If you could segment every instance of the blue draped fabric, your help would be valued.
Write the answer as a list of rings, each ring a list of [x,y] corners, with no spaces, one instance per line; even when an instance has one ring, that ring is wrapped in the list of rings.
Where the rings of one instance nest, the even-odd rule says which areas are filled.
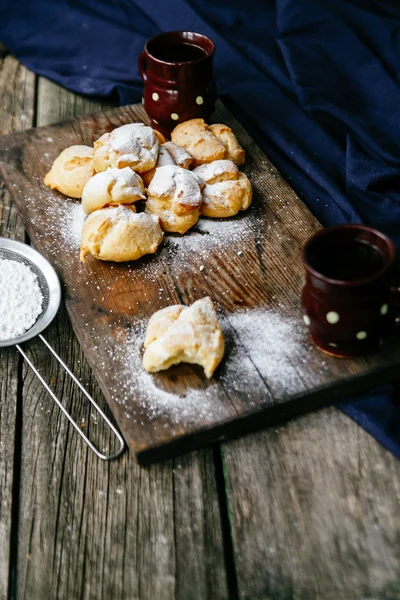
[[[309,208],[324,225],[364,222],[382,230],[400,247],[400,3],[396,0],[174,0],[20,0],[0,0],[0,39],[21,62],[33,70],[76,92],[105,97],[117,97],[122,105],[140,101],[142,85],[135,62],[147,38],[161,31],[176,29],[189,29],[208,34],[216,43],[215,72],[220,95],[228,96],[236,114]],[[342,403],[338,406],[400,458],[400,410],[392,400],[392,387],[387,386]]]

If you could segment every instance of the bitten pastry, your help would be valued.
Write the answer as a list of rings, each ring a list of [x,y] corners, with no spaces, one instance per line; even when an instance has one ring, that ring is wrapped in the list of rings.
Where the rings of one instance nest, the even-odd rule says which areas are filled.
[[[163,234],[157,217],[143,213],[137,214],[133,205],[98,210],[89,215],[83,227],[80,258],[83,263],[88,253],[101,260],[120,262],[136,260],[146,254],[155,253],[163,238]]]
[[[238,165],[243,164],[245,160],[245,153],[239,144],[234,134],[230,128],[222,124],[208,125],[200,118],[189,120],[178,125],[171,133],[171,138],[174,143],[186,149],[194,159],[195,166],[223,159],[230,159]]]
[[[94,144],[94,167],[97,172],[105,171],[108,167],[120,168],[129,167],[133,170],[140,173],[145,172],[151,169],[155,166],[158,154],[159,146],[159,142],[157,136],[152,128],[141,123],[134,123],[121,126],[110,133],[106,133],[99,138]]]
[[[148,198],[146,204],[146,212],[157,215],[160,219],[162,230],[169,232],[175,232],[183,234],[191,227],[197,223],[200,215],[200,208],[202,201],[201,188],[203,184],[199,178],[191,172],[175,165],[167,165],[157,169],[153,178],[148,188]]]
[[[137,201],[145,199],[144,190],[144,185],[141,177],[129,168],[126,167],[122,169],[110,168],[105,171],[95,174],[88,182],[83,190],[82,199],[82,206],[85,214],[89,214],[96,210],[109,206],[127,205],[132,204]]]
[[[195,302],[189,307],[178,305],[170,306],[155,313],[150,319],[147,327],[144,345],[145,351],[143,358],[144,369],[149,372],[157,372],[168,368],[173,365],[183,362],[197,364],[203,367],[206,376],[210,378],[221,361],[224,353],[224,338],[211,297],[205,297]]]
[[[193,162],[193,159],[188,152],[184,149],[171,142],[166,142],[160,146],[157,160],[156,167],[142,174],[142,178],[145,185],[148,187],[155,174],[156,168],[169,165],[176,165],[188,170]]]
[[[219,160],[211,163],[202,165],[194,169],[193,173],[199,176],[206,184],[202,192],[203,198],[203,202],[201,206],[201,215],[208,217],[221,218],[234,216],[240,211],[245,210],[250,206],[252,199],[252,189],[250,181],[244,173],[241,173],[233,162],[229,160]]]
[[[74,145],[62,151],[53,164],[50,170],[45,176],[44,183],[52,189],[56,189],[67,196],[74,198],[81,198],[84,187],[89,180],[94,174],[93,157],[94,153],[93,148],[83,145]]]

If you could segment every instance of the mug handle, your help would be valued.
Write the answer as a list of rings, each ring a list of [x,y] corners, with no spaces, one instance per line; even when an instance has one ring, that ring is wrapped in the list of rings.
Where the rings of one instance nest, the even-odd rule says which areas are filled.
[[[138,60],[138,64],[139,72],[144,83],[146,83],[147,79],[147,72],[146,74],[147,68],[147,58],[146,54],[143,50],[139,55]]]

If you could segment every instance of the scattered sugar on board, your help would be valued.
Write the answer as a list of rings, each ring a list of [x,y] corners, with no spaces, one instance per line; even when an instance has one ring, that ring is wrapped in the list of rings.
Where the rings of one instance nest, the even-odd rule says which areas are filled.
[[[206,260],[209,253],[218,249],[240,244],[250,237],[259,234],[255,231],[256,223],[249,212],[230,219],[217,220],[201,218],[196,227],[183,236],[166,234],[157,255],[149,257],[130,266],[128,270],[133,272],[137,270],[145,277],[153,278],[160,265],[173,263],[177,266],[183,265],[185,260],[197,257]],[[81,238],[81,233],[85,219],[81,203],[65,198],[59,199],[50,194],[42,193],[40,200],[41,211],[39,216],[32,217],[32,223],[38,225],[40,220],[40,229],[45,231],[41,234],[36,235],[55,259],[60,256],[64,265],[79,264],[79,250]],[[28,197],[25,202],[35,204],[37,199]],[[58,240],[56,245],[52,240]]]
[[[259,308],[245,311],[239,311],[223,318],[221,323],[227,340],[233,336],[231,354],[227,363],[226,373],[221,374],[224,380],[234,380],[237,391],[251,389],[254,378],[250,371],[242,372],[247,356],[276,398],[277,397],[301,391],[303,383],[297,372],[299,362],[306,363],[310,347],[307,338],[307,332],[300,319],[292,317],[285,317],[273,310],[265,310]]]
[[[0,287],[1,291],[0,300],[0,340],[7,340],[15,338],[21,335],[33,326],[42,311],[43,301],[43,296],[39,286],[37,275],[25,264],[16,261],[5,259],[0,259]]]
[[[63,262],[67,263],[69,254],[71,264],[74,258],[79,258],[79,251],[81,240],[82,229],[86,217],[82,208],[81,203],[68,199],[58,199],[51,195],[47,196],[41,195],[41,211],[38,216],[33,216],[31,220],[33,225],[39,225],[40,219],[40,228],[44,233],[37,233],[37,236],[47,248],[49,252],[55,258],[59,255],[63,257]],[[36,203],[35,199],[27,198],[26,202]],[[57,241],[56,245],[53,240]]]
[[[166,236],[165,241],[166,245],[177,247],[183,254],[196,252],[201,253],[203,257],[205,252],[215,249],[221,248],[243,242],[252,235],[251,220],[241,215],[237,217],[229,219],[208,219],[204,218],[200,219],[195,229],[182,236]]]
[[[111,373],[113,372],[112,365],[114,361],[122,365],[122,377],[117,380],[114,390],[116,401],[124,405],[129,416],[135,397],[145,413],[147,419],[154,420],[165,417],[173,423],[190,425],[197,422],[210,423],[223,418],[226,414],[225,408],[216,402],[214,388],[217,384],[211,381],[205,390],[185,389],[183,395],[172,393],[161,388],[157,375],[151,375],[145,371],[142,362],[142,350],[147,323],[138,323],[130,333],[125,341],[109,350]],[[121,372],[119,368],[114,371]],[[137,421],[141,417],[137,415]],[[131,418],[135,419],[135,414]]]
[[[229,417],[227,408],[219,402],[216,388],[219,380],[227,390],[231,390],[242,399],[248,409],[252,410],[255,404],[252,396],[265,393],[265,388],[259,373],[270,390],[279,397],[283,389],[284,394],[300,391],[302,383],[298,377],[295,366],[297,359],[305,361],[307,356],[306,332],[299,319],[283,317],[273,310],[253,309],[226,315],[220,319],[225,336],[227,349],[225,359],[206,389],[202,390],[187,388],[182,396],[182,386],[175,394],[162,388],[162,378],[168,376],[168,371],[153,376],[144,370],[142,362],[143,345],[147,323],[138,322],[124,341],[117,342],[109,351],[109,374],[119,373],[113,388],[115,400],[123,405],[129,418],[140,423],[140,414],[151,420],[166,419],[172,423],[188,426],[214,422]]]
[[[258,247],[273,235],[277,220],[270,220],[264,228],[260,230],[260,217],[264,205],[256,198],[249,210],[234,217],[226,219],[214,219],[200,218],[198,225],[183,236],[166,233],[164,240],[156,254],[147,256],[138,261],[110,268],[104,290],[111,290],[118,280],[139,276],[154,282],[159,278],[161,269],[170,268],[172,277],[176,277],[199,264],[207,265],[216,252],[222,250],[231,256],[236,256],[247,240]],[[79,262],[79,252],[81,232],[85,218],[79,202],[43,190],[39,198],[26,196],[25,201],[35,206],[40,206],[40,212],[31,218],[33,225],[37,220],[36,235],[42,244],[44,252],[50,254],[55,265],[75,269],[76,283],[88,283],[90,275],[87,266]],[[41,182],[41,177],[35,177]]]
[[[60,232],[64,243],[78,249],[80,248],[83,227],[85,219],[86,218],[82,208],[81,204],[74,204],[70,203],[62,212],[63,212],[60,219]]]

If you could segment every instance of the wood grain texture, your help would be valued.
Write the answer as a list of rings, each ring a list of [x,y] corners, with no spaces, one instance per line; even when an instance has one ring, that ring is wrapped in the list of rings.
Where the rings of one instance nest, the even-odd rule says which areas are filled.
[[[19,530],[14,530],[18,540],[18,568],[12,569],[17,588],[11,591],[11,598],[93,598],[207,600],[237,597],[227,589],[220,513],[212,451],[201,451],[145,469],[139,469],[128,454],[110,466],[99,462],[85,449],[30,373],[24,369],[24,391],[16,376],[18,359],[12,349],[0,350],[0,598],[10,597],[8,585],[11,514],[11,490],[14,473],[15,414],[18,384],[23,418],[23,446]],[[255,600],[399,600],[399,463],[362,430],[335,409],[327,409],[276,428],[223,445],[224,468],[240,598]],[[34,77],[10,58],[0,63],[0,120],[3,133],[32,124],[18,115],[32,115]],[[76,341],[65,312],[61,312],[48,337],[101,404],[102,396]],[[90,417],[85,405],[41,348],[32,342],[28,346],[43,373],[54,379],[54,388],[64,398],[78,419]],[[3,187],[0,192],[1,234],[23,240],[23,229],[14,204]],[[60,114],[71,117],[77,109],[74,95],[57,90],[55,97],[43,97],[43,90],[53,90],[54,84],[40,80],[38,105],[56,106],[63,97]],[[90,428],[96,439],[105,441],[106,433],[99,423]],[[59,119],[55,110],[47,119],[44,110],[38,120],[42,124]]]
[[[293,599],[334,600],[400,598],[400,558],[398,542],[400,533],[400,463],[361,428],[336,409],[330,408],[297,419],[283,426],[225,445],[223,457],[239,586],[239,596],[242,600]]]
[[[363,359],[343,361],[324,356],[309,343],[305,329],[301,327],[299,300],[303,279],[301,252],[304,242],[318,228],[318,223],[231,114],[220,105],[215,119],[231,125],[248,154],[244,170],[252,180],[255,198],[251,209],[235,220],[242,233],[227,243],[212,246],[205,240],[203,249],[182,254],[182,242],[170,237],[156,255],[127,265],[106,263],[92,259],[84,264],[79,262],[77,248],[61,246],[63,224],[59,214],[77,205],[43,186],[43,177],[55,157],[64,148],[74,143],[91,143],[102,133],[123,123],[147,119],[141,104],[109,111],[3,138],[0,151],[3,175],[25,219],[27,229],[36,246],[56,265],[66,288],[66,304],[76,333],[113,412],[131,448],[142,463],[158,460],[229,435],[235,435],[327,403],[342,394],[358,391],[396,376],[400,359],[400,345],[394,338],[378,355]],[[177,368],[153,377],[155,398],[145,398],[146,390],[133,384],[126,389],[124,384],[130,372],[125,360],[127,332],[142,329],[153,311],[178,302],[189,303],[205,295],[211,295],[219,308],[227,331],[227,357],[215,378],[208,382],[196,367]],[[261,308],[284,319],[298,322],[297,347],[288,360],[283,344],[273,349],[279,355],[277,361],[286,361],[291,370],[290,382],[279,373],[271,373],[252,343],[245,344],[235,316],[239,310]],[[158,395],[157,387],[178,399],[184,395],[199,406],[199,413],[190,422],[172,418],[169,407],[157,405]],[[201,412],[201,408],[211,397],[213,410]],[[223,220],[218,226],[222,229],[226,226]]]
[[[19,470],[18,449],[20,442],[20,434],[18,430],[21,408],[20,399],[22,383],[19,378],[20,361],[19,355],[13,347],[0,352],[0,506],[0,600],[7,598],[14,583],[14,575],[11,563],[11,554],[14,549],[11,537],[16,532],[14,493]],[[22,130],[33,125],[35,77],[11,57],[1,58],[5,53],[0,50],[0,134],[7,134],[15,130]],[[24,241],[25,234],[22,220],[5,187],[1,181],[0,186],[0,236]]]
[[[206,598],[224,600],[228,597],[220,514],[212,452],[208,450],[146,469],[140,469],[129,452],[110,464],[99,461],[83,444],[29,370],[24,367],[23,430],[17,576],[18,586],[15,594],[18,599],[80,598],[87,600],[118,598],[122,600],[162,600]],[[41,345],[33,341],[28,344],[29,353],[76,418],[102,448],[111,447],[111,439],[103,425],[88,408],[87,403],[48,355]],[[45,335],[63,359],[82,380],[98,403],[104,407],[104,399],[78,344],[65,309],[61,311]],[[38,112],[38,123],[42,125],[55,118],[54,107],[59,105],[60,114],[70,117],[78,110],[94,109],[93,102],[77,101],[75,96],[41,79],[39,86],[38,106],[53,106],[51,113]]]
[[[38,97],[40,101],[37,106],[36,119],[37,126],[46,125],[57,122],[87,113],[95,112],[101,109],[103,110],[112,106],[111,102],[104,100],[94,100],[77,94],[73,94],[55,83],[43,78],[39,78],[38,83]]]

